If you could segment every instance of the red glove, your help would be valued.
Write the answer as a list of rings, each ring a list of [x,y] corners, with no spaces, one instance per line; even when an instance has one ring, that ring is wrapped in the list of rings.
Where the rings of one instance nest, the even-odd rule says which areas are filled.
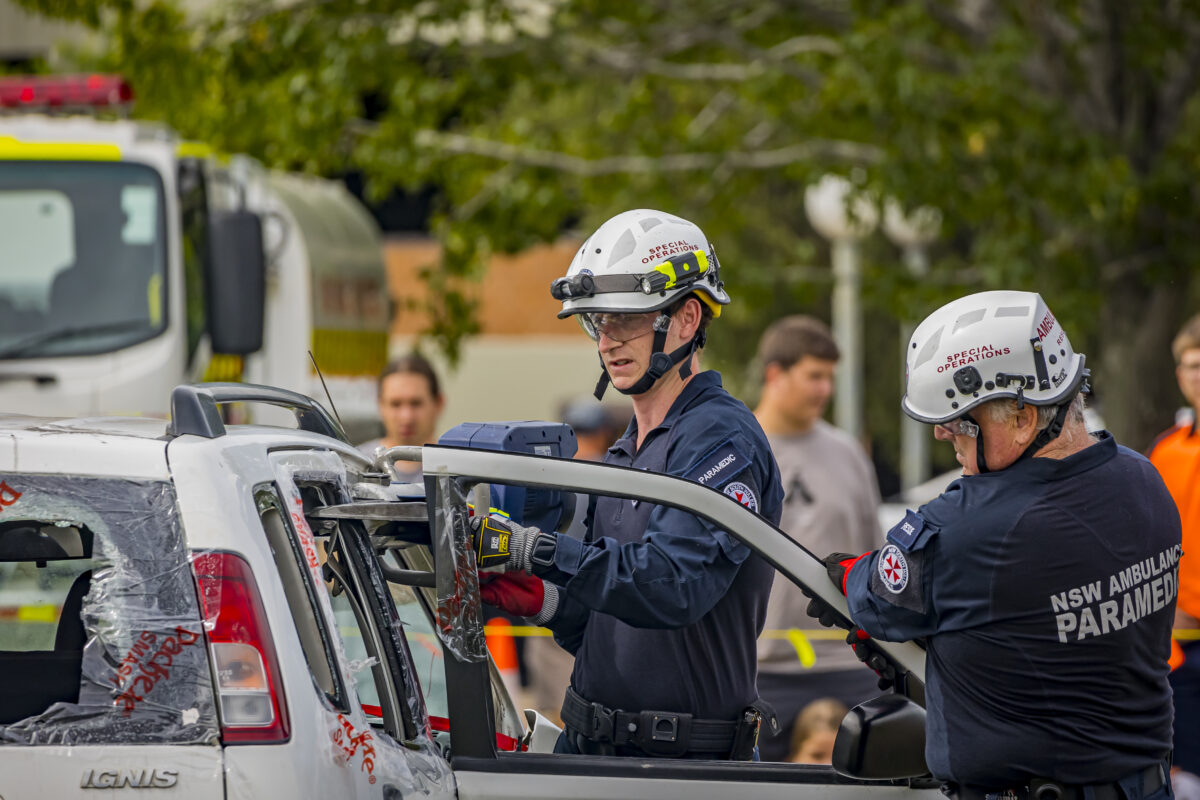
[[[502,574],[490,573],[480,574],[480,596],[483,601],[516,616],[534,618],[540,617],[547,604],[547,584],[540,578],[521,572],[510,572]],[[557,607],[557,590],[553,590],[554,607]]]
[[[870,552],[857,555],[842,553],[833,553],[822,559],[831,580],[839,589],[844,596],[846,592],[846,579],[851,568],[860,560],[871,553]]]

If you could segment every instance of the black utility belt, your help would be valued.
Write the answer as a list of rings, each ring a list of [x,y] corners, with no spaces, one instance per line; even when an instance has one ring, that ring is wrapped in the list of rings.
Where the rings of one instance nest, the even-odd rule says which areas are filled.
[[[1032,780],[1028,786],[1011,789],[986,789],[948,784],[942,787],[942,794],[955,800],[1083,800],[1087,795],[1084,790],[1090,790],[1090,797],[1094,800],[1125,800],[1119,782],[1086,785],[1063,784],[1048,780]],[[1166,783],[1168,767],[1158,763],[1145,768],[1137,773],[1141,778],[1142,796],[1146,797],[1157,791]]]
[[[696,753],[733,754],[735,742],[748,737],[738,736],[741,723],[733,721],[695,719],[691,714],[663,711],[644,711],[632,712],[608,708],[598,703],[587,701],[568,686],[561,713],[564,724],[586,738],[598,742],[617,746],[632,745],[651,755],[660,756],[679,756],[691,752]],[[749,745],[751,752],[757,732],[757,719],[755,719]]]

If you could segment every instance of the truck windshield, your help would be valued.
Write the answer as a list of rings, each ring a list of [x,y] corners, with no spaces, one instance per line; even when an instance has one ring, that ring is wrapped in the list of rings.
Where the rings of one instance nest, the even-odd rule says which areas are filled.
[[[128,163],[36,161],[0,161],[0,318],[0,358],[82,355],[111,351],[151,337],[166,327],[166,258],[163,185],[156,171],[147,166]]]

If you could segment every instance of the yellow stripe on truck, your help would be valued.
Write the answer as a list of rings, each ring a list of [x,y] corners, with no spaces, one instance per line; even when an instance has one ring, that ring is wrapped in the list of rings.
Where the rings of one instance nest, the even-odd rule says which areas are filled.
[[[387,363],[387,332],[379,330],[313,329],[312,338],[312,350],[318,366],[324,374],[344,376],[369,376],[374,378]]]
[[[121,148],[114,144],[58,142],[26,142],[11,136],[0,136],[0,160],[63,160],[86,161],[119,161],[122,157]]]
[[[176,149],[176,157],[182,158],[202,159],[212,157],[214,154],[213,148],[207,144],[201,142],[189,141],[184,141],[179,143]]]

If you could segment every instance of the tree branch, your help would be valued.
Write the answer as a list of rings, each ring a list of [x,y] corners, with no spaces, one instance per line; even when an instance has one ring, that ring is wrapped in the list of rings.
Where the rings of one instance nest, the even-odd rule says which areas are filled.
[[[711,170],[723,165],[733,169],[764,170],[820,159],[862,164],[878,164],[884,159],[883,150],[871,145],[848,141],[816,139],[770,150],[679,153],[660,156],[614,156],[591,159],[556,151],[522,147],[508,143],[425,129],[417,132],[414,140],[418,146],[453,155],[474,155],[522,166],[545,168],[587,177],[626,173],[651,173]]]

